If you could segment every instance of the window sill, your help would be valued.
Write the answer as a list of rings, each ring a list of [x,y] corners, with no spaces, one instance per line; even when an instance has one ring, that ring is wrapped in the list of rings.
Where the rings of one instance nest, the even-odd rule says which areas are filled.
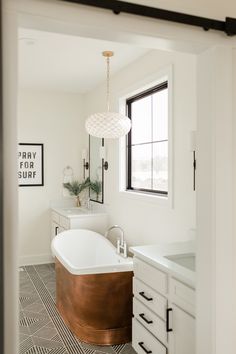
[[[147,193],[143,192],[132,191],[128,190],[122,190],[119,192],[121,196],[127,198],[144,202],[155,204],[162,206],[171,207],[170,198],[169,194],[168,196],[164,195]]]

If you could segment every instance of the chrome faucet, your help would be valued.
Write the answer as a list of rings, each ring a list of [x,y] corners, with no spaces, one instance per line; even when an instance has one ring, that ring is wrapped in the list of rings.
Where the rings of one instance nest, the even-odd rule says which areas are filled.
[[[117,239],[117,253],[121,255],[125,258],[127,257],[127,245],[124,239],[124,232],[122,228],[117,225],[113,225],[106,231],[105,236],[107,238],[109,234],[110,231],[114,229],[119,229],[121,233],[120,237],[118,238]]]

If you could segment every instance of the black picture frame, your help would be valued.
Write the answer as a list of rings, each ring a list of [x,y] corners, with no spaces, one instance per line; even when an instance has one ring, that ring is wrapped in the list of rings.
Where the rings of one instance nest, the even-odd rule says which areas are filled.
[[[18,180],[22,182],[22,177],[20,177],[20,172],[24,172],[26,174],[31,172],[31,176],[30,178],[23,177],[27,180],[27,183],[18,182],[20,187],[27,187],[44,186],[44,144],[40,143],[19,143],[18,156]],[[23,167],[21,164],[22,160],[26,163],[26,168],[24,163]],[[22,157],[22,153],[27,153],[23,159]],[[35,161],[31,161],[33,156],[34,156]],[[34,166],[34,162],[36,162],[36,167]],[[29,165],[32,167],[27,167]],[[32,177],[33,172],[34,177]],[[25,149],[22,148],[25,147]],[[30,150],[31,147],[31,152]],[[37,156],[37,161],[36,159]]]

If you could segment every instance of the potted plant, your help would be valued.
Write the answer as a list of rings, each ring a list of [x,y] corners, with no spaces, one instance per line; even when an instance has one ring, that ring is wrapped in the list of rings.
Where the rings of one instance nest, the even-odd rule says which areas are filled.
[[[81,206],[80,197],[80,193],[87,188],[91,187],[90,186],[90,182],[89,178],[88,178],[81,182],[80,182],[77,180],[71,181],[73,182],[63,183],[64,188],[66,188],[69,192],[72,195],[76,196],[76,203],[77,207],[79,207]]]

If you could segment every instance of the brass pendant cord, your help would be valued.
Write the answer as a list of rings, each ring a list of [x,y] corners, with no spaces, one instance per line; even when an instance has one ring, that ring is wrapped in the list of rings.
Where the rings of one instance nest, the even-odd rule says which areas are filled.
[[[107,82],[106,83],[106,98],[107,112],[110,112],[110,59],[114,54],[114,52],[110,51],[105,51],[101,53],[106,59],[107,68],[106,77]]]
[[[107,112],[111,111],[110,110],[110,82],[109,84],[110,77],[110,59],[108,56],[106,60],[107,62],[107,98],[106,96],[107,103],[106,101],[107,105]]]

